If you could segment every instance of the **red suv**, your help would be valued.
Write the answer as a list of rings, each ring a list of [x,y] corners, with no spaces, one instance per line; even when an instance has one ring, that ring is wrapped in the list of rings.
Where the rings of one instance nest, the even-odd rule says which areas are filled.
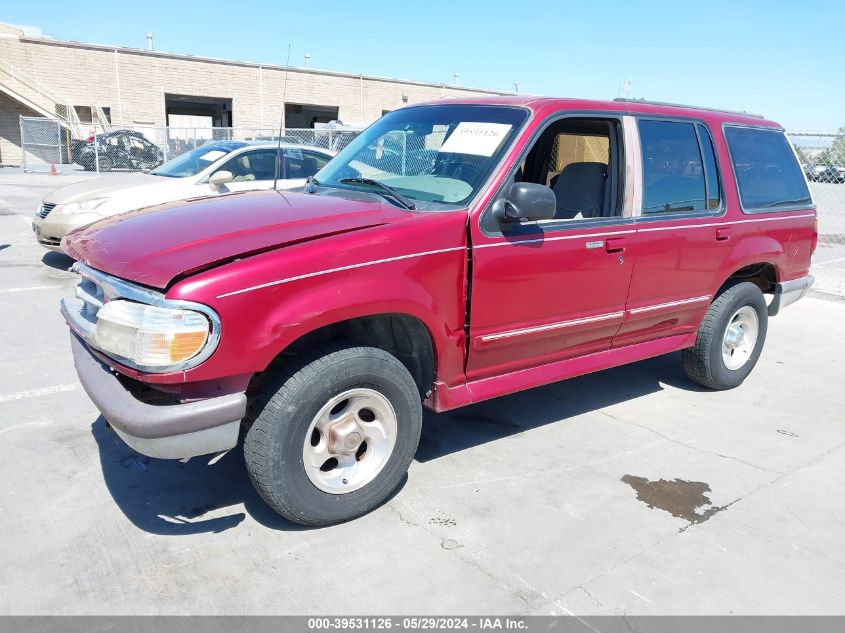
[[[243,431],[246,465],[256,489],[273,509],[298,524],[319,525],[346,520],[371,510],[397,489],[414,455],[421,430],[423,406],[442,411],[559,380],[680,350],[690,379],[715,390],[736,387],[747,377],[761,355],[769,317],[804,295],[812,283],[809,262],[817,241],[816,214],[803,172],[779,125],[755,116],[660,104],[515,97],[422,104],[391,112],[370,126],[299,191],[239,193],[155,207],[108,219],[66,237],[64,247],[78,262],[77,298],[62,304],[81,383],[115,431],[133,448],[152,457],[183,458],[232,450]]]

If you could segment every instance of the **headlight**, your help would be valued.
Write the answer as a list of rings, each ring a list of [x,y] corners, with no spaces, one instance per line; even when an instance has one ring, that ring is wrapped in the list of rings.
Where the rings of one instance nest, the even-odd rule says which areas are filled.
[[[54,213],[61,214],[70,214],[92,212],[107,202],[108,202],[109,198],[93,198],[91,199],[57,205]]]
[[[106,303],[97,313],[97,323],[94,335],[94,343],[103,352],[129,360],[139,367],[163,367],[180,363],[193,357],[200,353],[208,341],[210,325],[208,318],[200,312],[185,309],[165,308],[116,299]]]

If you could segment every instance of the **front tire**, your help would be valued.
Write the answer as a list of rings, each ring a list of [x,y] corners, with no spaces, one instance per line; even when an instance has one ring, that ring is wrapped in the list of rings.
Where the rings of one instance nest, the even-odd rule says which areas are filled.
[[[762,292],[758,286],[750,282],[740,282],[724,290],[711,304],[698,330],[695,345],[683,351],[684,368],[688,378],[708,388],[719,390],[734,388],[741,384],[754,368],[763,348],[767,331],[767,306]]]
[[[400,485],[415,454],[422,426],[422,410],[418,388],[407,369],[393,356],[383,350],[340,342],[320,348],[293,360],[290,366],[272,379],[256,400],[257,414],[245,437],[244,450],[247,470],[257,491],[273,510],[293,522],[309,526],[327,525],[352,519],[370,511],[385,501]]]

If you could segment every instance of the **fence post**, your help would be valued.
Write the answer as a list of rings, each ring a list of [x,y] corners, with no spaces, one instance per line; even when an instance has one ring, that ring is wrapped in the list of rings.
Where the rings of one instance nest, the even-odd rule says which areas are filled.
[[[27,172],[26,156],[27,152],[26,150],[27,142],[25,135],[24,129],[25,129],[23,116],[19,114],[19,121],[21,144],[21,150],[22,154],[21,161],[21,165],[24,172]]]
[[[57,160],[55,161],[55,165],[62,165],[63,163],[62,151],[63,145],[63,140],[62,127],[59,121],[56,119],[57,145]]]
[[[95,170],[98,175],[100,171],[98,153],[98,142],[96,129],[93,134],[94,153],[95,161]]]

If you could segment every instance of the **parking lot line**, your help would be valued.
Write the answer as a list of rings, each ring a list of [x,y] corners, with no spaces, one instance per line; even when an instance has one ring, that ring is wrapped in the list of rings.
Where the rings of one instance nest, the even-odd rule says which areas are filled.
[[[64,286],[54,285],[45,285],[47,286],[42,286],[22,287],[16,288],[0,289],[0,293],[9,293],[18,292],[33,291],[62,288]]]
[[[71,383],[67,384],[46,387],[26,390],[4,394],[0,394],[0,403],[30,398],[57,393],[73,391],[80,388],[79,383]]]
[[[815,264],[813,265],[823,267],[833,263],[844,261],[845,261],[845,257],[841,257]]]

